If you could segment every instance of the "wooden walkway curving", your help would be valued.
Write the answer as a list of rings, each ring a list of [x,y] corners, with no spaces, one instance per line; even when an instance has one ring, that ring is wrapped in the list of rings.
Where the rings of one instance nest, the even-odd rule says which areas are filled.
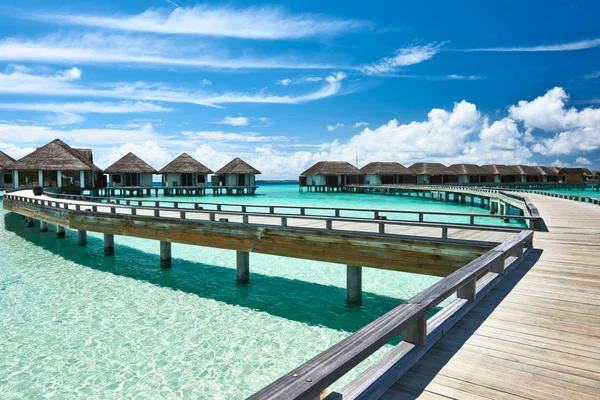
[[[527,194],[544,219],[549,232],[536,232],[535,251],[516,269],[499,284],[418,361],[381,399],[389,400],[422,398],[429,399],[600,399],[600,210],[597,206],[533,194]]]

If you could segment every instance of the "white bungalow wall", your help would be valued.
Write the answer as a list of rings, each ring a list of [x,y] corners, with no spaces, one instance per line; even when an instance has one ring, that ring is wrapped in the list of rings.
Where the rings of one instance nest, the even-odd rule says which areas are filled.
[[[225,186],[238,186],[238,175],[241,175],[239,174],[233,174],[229,175],[225,175]],[[244,179],[245,185],[243,186],[255,186],[255,175],[253,174],[242,174],[246,177]]]
[[[463,174],[458,176],[458,182],[462,184],[466,184],[470,183],[470,175],[465,175]]]
[[[324,186],[326,181],[324,175],[307,175],[307,185],[312,186]]]

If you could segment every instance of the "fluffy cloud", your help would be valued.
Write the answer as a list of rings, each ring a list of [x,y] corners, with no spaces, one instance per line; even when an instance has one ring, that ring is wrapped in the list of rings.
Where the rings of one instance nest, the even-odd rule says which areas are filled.
[[[445,42],[441,43],[435,43],[398,49],[392,57],[386,57],[378,62],[362,67],[361,71],[370,75],[376,75],[387,74],[395,71],[399,67],[407,66],[420,63],[430,59],[439,52],[440,52]]]
[[[213,123],[219,124],[223,124],[235,126],[245,126],[249,124],[249,118],[240,116],[238,117],[233,117],[227,116],[221,121],[215,122]]]
[[[328,131],[332,131],[336,130],[345,126],[343,123],[338,123],[331,125],[327,125],[327,129]]]
[[[578,157],[575,162],[576,164],[581,165],[590,165],[592,164],[591,161],[584,157]]]
[[[367,122],[355,122],[357,123],[353,124],[353,128],[356,128],[369,125]]]
[[[188,138],[194,140],[199,140],[224,141],[247,142],[267,142],[288,141],[291,139],[286,136],[264,136],[254,132],[235,133],[219,131],[197,131],[193,132],[189,131],[185,131],[181,133]]]
[[[292,78],[288,78],[280,80],[277,80],[276,83],[284,86],[300,84],[315,82],[319,82],[323,80],[323,78],[322,77],[312,76],[300,76],[302,77]]]
[[[545,155],[564,154],[574,154],[592,151],[600,148],[600,109],[590,108],[579,110],[575,108],[566,108],[569,97],[563,88],[557,87],[550,90],[545,94],[531,101],[519,101],[517,105],[509,107],[509,114],[513,119],[523,122],[524,126],[530,129],[539,129],[556,134],[552,137],[543,139],[533,145],[533,150]]]

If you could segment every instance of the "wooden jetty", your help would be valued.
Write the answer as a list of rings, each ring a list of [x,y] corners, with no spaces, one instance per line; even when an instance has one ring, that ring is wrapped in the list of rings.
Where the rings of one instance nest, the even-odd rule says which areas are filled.
[[[544,218],[547,231],[536,232],[536,250],[530,248],[531,232],[524,231],[419,294],[250,397],[254,399],[415,399],[472,399],[476,398],[503,399],[597,399],[600,392],[600,267],[597,258],[600,248],[600,209],[593,204],[563,200],[548,196],[532,194],[530,198]],[[338,392],[327,393],[327,387],[402,332],[402,341]],[[455,292],[458,297],[428,321],[424,315],[426,311]]]

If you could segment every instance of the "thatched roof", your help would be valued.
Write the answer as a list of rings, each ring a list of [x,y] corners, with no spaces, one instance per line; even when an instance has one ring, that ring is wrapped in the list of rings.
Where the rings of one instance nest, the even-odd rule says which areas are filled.
[[[20,159],[16,162],[15,169],[22,170],[65,171],[102,171],[87,158],[61,140],[57,139],[37,149],[36,150]]]
[[[220,169],[215,173],[216,175],[239,174],[260,174],[262,173],[244,161],[239,158],[235,158]]]
[[[519,175],[540,175],[540,171],[534,167],[525,165],[510,165],[511,168],[518,172]]]
[[[399,163],[395,162],[373,162],[368,164],[360,169],[364,174],[371,175],[414,175],[414,173]]]
[[[415,163],[408,168],[414,173],[412,174],[421,175],[457,175],[456,172],[451,169],[440,163]]]
[[[196,160],[190,156],[186,153],[182,153],[172,161],[157,172],[160,174],[174,174],[181,173],[212,174],[213,171]]]
[[[90,148],[74,148],[74,150],[78,152],[80,154],[86,159],[93,163],[93,156],[92,149]]]
[[[496,164],[493,164],[489,165],[482,165],[481,167],[486,170],[489,174],[498,175],[520,175],[520,172],[506,165]]]
[[[558,175],[556,170],[554,168],[543,166],[535,166],[537,167],[533,167],[538,171],[539,175],[556,176]]]
[[[14,169],[15,165],[15,160],[4,152],[0,151],[0,171],[10,171]]]
[[[589,169],[585,168],[561,168],[558,173],[561,175],[566,174],[581,174],[585,175],[592,176],[592,174]]]
[[[107,173],[144,173],[157,174],[158,172],[151,166],[134,154],[130,152],[124,156],[120,159],[104,170]]]
[[[343,161],[322,161],[318,162],[308,169],[299,176],[318,175],[364,175],[364,172],[347,162]]]
[[[477,165],[473,164],[452,164],[449,168],[455,172],[460,175],[488,175],[489,172]]]
[[[595,176],[600,176],[600,170],[593,170],[595,171],[591,171],[594,177]]]

